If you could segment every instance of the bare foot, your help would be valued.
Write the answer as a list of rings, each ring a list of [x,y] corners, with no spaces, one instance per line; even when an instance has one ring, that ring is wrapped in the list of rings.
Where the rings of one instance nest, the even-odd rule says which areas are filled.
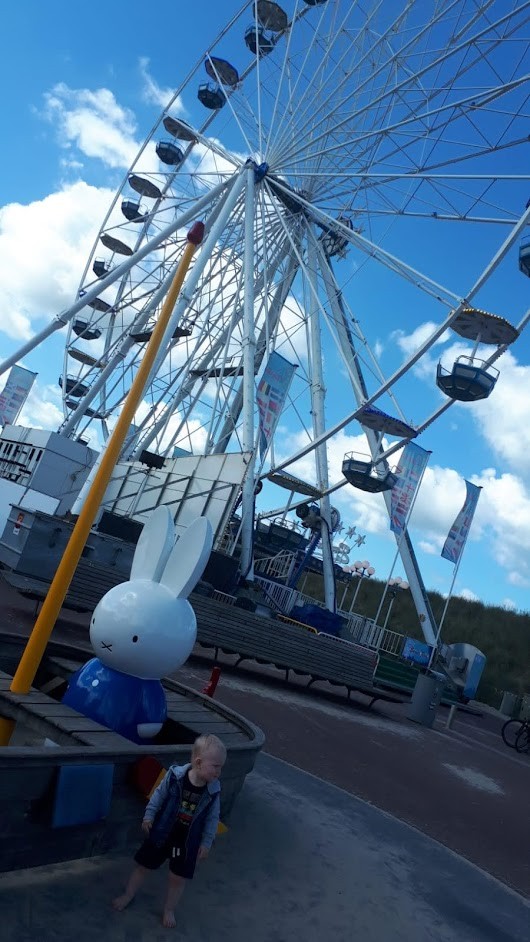
[[[133,898],[125,894],[124,894],[112,900],[112,906],[114,910],[119,911],[123,911],[128,905]]]
[[[162,923],[163,927],[168,928],[172,928],[176,927],[176,921],[174,913],[170,910],[164,910],[162,918]]]

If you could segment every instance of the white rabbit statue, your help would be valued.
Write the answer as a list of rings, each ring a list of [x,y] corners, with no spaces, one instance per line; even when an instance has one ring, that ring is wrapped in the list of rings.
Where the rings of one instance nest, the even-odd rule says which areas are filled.
[[[97,657],[92,659],[71,677],[63,702],[82,714],[138,743],[148,743],[160,730],[167,716],[165,693],[159,679],[179,668],[188,658],[196,639],[196,617],[187,597],[202,575],[212,548],[213,536],[211,525],[205,517],[197,518],[175,543],[175,529],[169,508],[160,505],[144,526],[135,551],[129,580],[114,587],[100,600],[93,613],[90,626],[90,639]]]

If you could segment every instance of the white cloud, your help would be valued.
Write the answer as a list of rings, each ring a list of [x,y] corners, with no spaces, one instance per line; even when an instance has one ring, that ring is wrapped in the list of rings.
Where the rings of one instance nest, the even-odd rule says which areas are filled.
[[[174,95],[174,89],[167,87],[166,88],[159,86],[148,70],[150,60],[147,56],[139,59],[139,66],[144,85],[142,92],[142,98],[146,103],[156,105],[165,110]],[[185,117],[186,110],[179,95],[171,105],[171,113]]]
[[[72,302],[83,270],[102,219],[111,199],[111,191],[94,187],[80,181],[31,204],[12,203],[0,209],[0,282],[2,286],[2,298],[0,304],[0,329],[14,339],[28,339],[33,333],[34,322],[40,320],[48,321]]]
[[[433,465],[426,468],[420,489],[413,508],[411,519],[412,526],[416,529],[420,529],[433,547],[433,551],[439,553],[449,529],[465,498],[465,486],[461,475],[454,469]]]
[[[418,546],[425,554],[430,555],[439,555],[440,550],[435,544],[429,541],[425,540],[418,540]]]
[[[498,565],[509,572],[508,580],[511,584],[521,586],[530,585],[530,491],[521,478],[509,473],[499,474],[495,469],[489,468],[472,477],[472,483],[483,487],[469,536],[469,542],[485,541]],[[424,541],[440,552],[450,527],[463,504],[465,497],[465,485],[462,476],[453,468],[427,467],[410,522],[414,530],[420,532]],[[431,551],[422,546],[426,552]]]
[[[79,170],[83,169],[84,165],[81,161],[75,159],[65,158],[61,158],[59,162],[60,166],[64,169],[69,171],[72,170]]]
[[[530,577],[524,577],[519,571],[515,570],[508,574],[507,581],[512,585],[516,587],[527,588],[530,586]]]
[[[504,608],[510,611],[514,611],[518,608],[516,604],[511,598],[507,597],[502,600],[501,605]]]
[[[530,475],[530,423],[528,419],[530,415],[530,366],[521,366],[509,350],[499,360],[496,364],[500,371],[499,379],[491,396],[486,400],[476,404],[472,414],[483,436],[496,455],[509,465],[511,469],[525,475]]]
[[[457,596],[469,601],[479,601],[479,596],[468,588],[464,588],[456,593]]]
[[[139,146],[135,139],[136,123],[134,115],[131,111],[119,105],[111,91],[104,88],[93,91],[89,89],[70,89],[65,83],[59,83],[45,95],[44,117],[57,127],[60,145],[66,148],[74,146],[87,157],[100,159],[111,168],[127,167],[132,163]]]
[[[407,334],[401,329],[396,330],[391,334],[391,338],[403,352],[406,358],[410,356],[423,344],[427,341],[439,325],[433,322],[425,322],[416,328],[411,334]],[[436,341],[435,345],[439,345],[446,342],[449,336],[449,332],[445,331],[443,335]]]
[[[190,163],[195,175],[196,186],[211,187],[222,181],[227,176],[231,176],[237,168],[245,162],[246,156],[235,151],[230,152],[226,150],[218,139],[212,137],[207,139],[211,142],[211,147],[201,142],[196,143],[190,155]]]
[[[63,418],[63,413],[61,407],[61,400],[59,386],[41,385],[37,379],[32,388],[18,420],[18,424],[41,429],[57,429]]]

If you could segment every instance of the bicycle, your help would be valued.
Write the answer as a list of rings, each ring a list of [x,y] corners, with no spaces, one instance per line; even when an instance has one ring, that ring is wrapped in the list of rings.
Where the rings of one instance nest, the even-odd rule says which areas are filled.
[[[517,719],[512,718],[506,721],[502,728],[501,733],[503,740],[507,746],[514,749],[519,753],[530,752],[530,721]]]

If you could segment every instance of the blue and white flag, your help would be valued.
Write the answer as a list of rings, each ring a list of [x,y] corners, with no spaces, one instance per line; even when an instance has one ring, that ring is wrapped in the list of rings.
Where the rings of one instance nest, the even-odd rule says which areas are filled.
[[[0,395],[0,425],[4,426],[15,423],[22,408],[26,401],[37,374],[19,366],[14,365],[11,369],[7,379],[6,385]]]
[[[450,530],[442,549],[441,556],[456,564],[457,564],[461,556],[471,525],[482,487],[473,484],[466,480],[466,496],[464,504],[461,510],[458,514]]]
[[[273,351],[270,356],[257,388],[257,402],[259,413],[259,441],[261,460],[265,457],[276,428],[296,367],[275,351]]]
[[[409,442],[404,448],[396,471],[397,479],[391,491],[391,503],[390,526],[391,530],[398,535],[402,534],[405,528],[407,518],[423,474],[431,453],[415,444]]]

